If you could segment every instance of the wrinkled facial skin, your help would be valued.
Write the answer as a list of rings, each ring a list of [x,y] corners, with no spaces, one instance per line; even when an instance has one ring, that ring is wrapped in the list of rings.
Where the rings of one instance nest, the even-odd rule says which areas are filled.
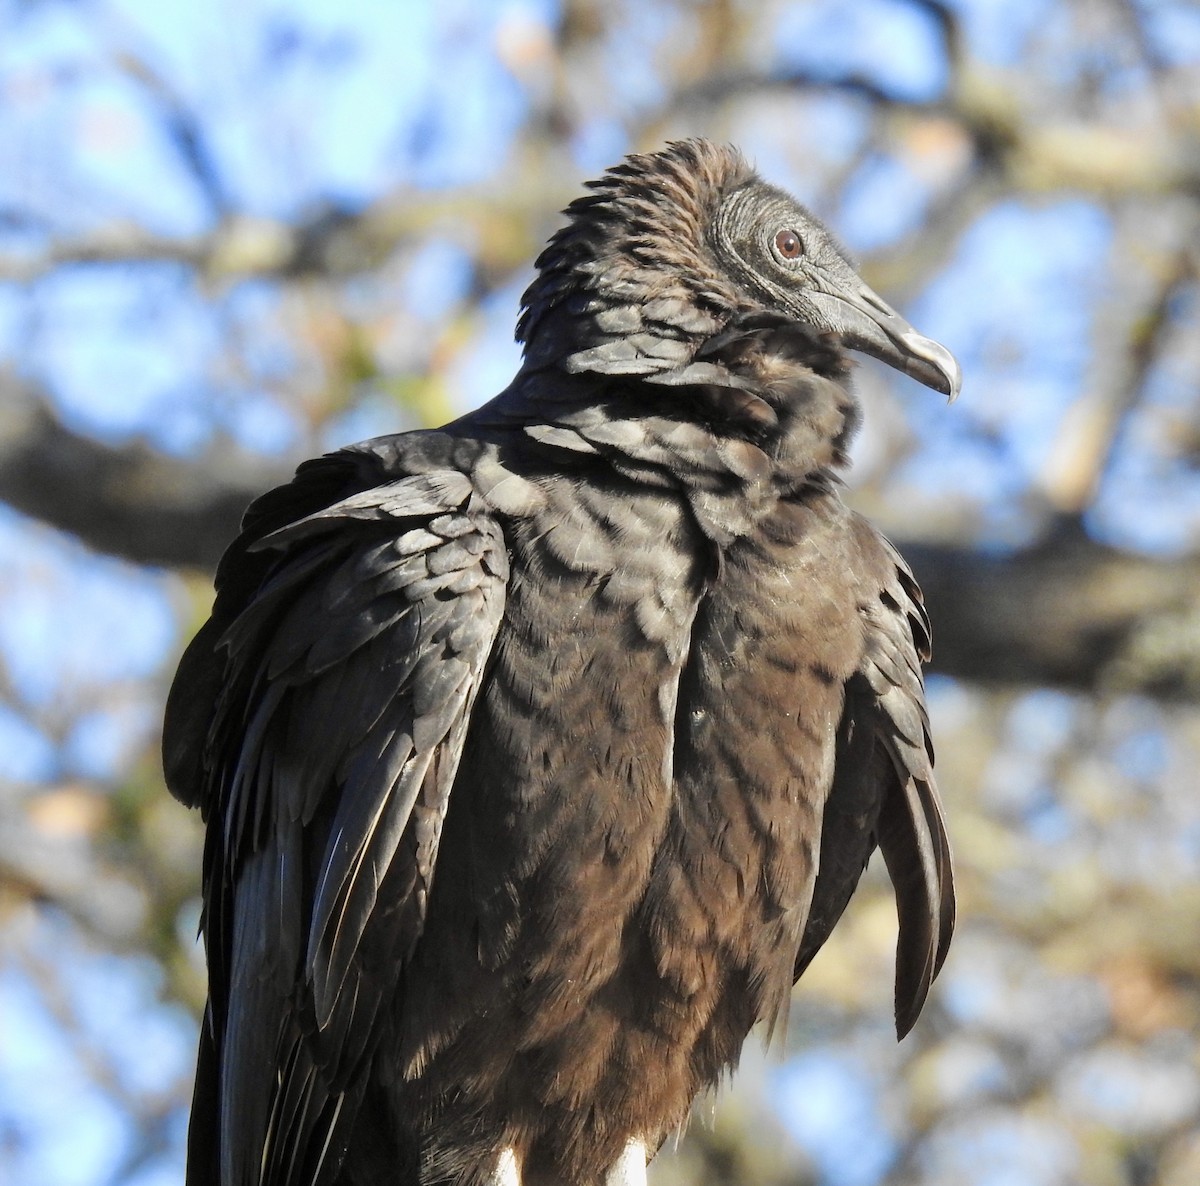
[[[877,358],[954,400],[961,388],[961,371],[955,359],[941,344],[921,335],[862,281],[828,230],[789,196],[769,186],[754,182],[730,193],[723,202],[712,225],[710,245],[722,264],[747,292],[771,308],[803,324],[836,336],[848,347]]]

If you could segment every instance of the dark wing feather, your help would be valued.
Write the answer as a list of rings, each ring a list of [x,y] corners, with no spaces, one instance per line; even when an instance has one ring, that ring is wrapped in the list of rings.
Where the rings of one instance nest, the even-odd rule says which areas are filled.
[[[900,924],[896,978],[896,1024],[902,1038],[916,1021],[933,980],[945,960],[954,927],[955,907],[952,864],[942,807],[933,772],[933,752],[920,665],[930,657],[930,626],[918,586],[905,562],[886,540],[881,538],[892,564],[890,576],[868,618],[871,624],[864,673],[877,697],[881,716],[880,741],[892,765],[893,778],[881,806],[878,841],[895,890]]]
[[[860,668],[847,683],[842,717],[837,732],[834,779],[824,812],[819,873],[812,906],[794,971],[798,979],[839,920],[877,843],[882,852],[895,890],[900,923],[896,978],[896,1025],[902,1038],[915,1022],[948,949],[954,923],[954,888],[949,846],[934,776],[921,666],[929,657],[930,629],[920,592],[905,562],[886,540],[858,519],[866,592],[861,608],[866,628],[866,644]]]
[[[404,479],[362,492],[280,527],[282,499],[276,491],[264,538],[239,540],[242,566],[257,569],[257,590],[234,565],[223,575],[243,600],[232,608],[218,601],[215,623],[181,669],[190,686],[219,689],[202,745],[188,733],[202,726],[194,711],[168,719],[167,753],[202,754],[203,778],[185,777],[184,789],[210,816],[204,922],[210,965],[209,1055],[201,1066],[197,1098],[210,1112],[192,1119],[219,1148],[223,1186],[327,1181],[336,1169],[361,1091],[363,1061],[379,1035],[376,1020],[422,927],[440,830],[471,709],[502,613],[507,572],[505,540],[461,473],[443,472]]]

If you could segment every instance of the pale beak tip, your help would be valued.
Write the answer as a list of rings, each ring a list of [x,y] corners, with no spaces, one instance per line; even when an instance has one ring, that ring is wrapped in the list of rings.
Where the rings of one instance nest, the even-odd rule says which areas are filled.
[[[962,384],[962,371],[955,357],[942,345],[913,331],[903,336],[900,341],[909,356],[905,369],[911,377],[948,396],[948,403],[953,403],[960,393]]]
[[[962,384],[962,375],[961,368],[951,354],[950,359],[953,365],[947,376],[948,383],[946,392],[948,404],[953,404],[957,399],[960,393]]]

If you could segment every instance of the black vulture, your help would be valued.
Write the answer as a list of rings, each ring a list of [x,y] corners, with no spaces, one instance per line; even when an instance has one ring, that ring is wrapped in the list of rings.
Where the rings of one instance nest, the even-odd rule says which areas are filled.
[[[258,498],[218,568],[214,611],[184,654],[167,704],[164,751],[169,787],[207,821],[202,928],[210,971],[189,1140],[189,1186],[595,1186],[644,1182],[646,1160],[682,1122],[695,1095],[733,1066],[751,1026],[781,1018],[793,983],[832,931],[877,844],[895,885],[899,919],[895,1017],[902,1036],[915,1021],[946,952],[954,919],[950,858],[934,776],[921,673],[930,629],[914,577],[889,543],[839,498],[840,477],[859,418],[847,351],[865,351],[953,398],[961,375],[948,350],[919,334],[863,283],[826,228],[729,148],[694,139],[628,158],[588,186],[539,258],[517,327],[525,361],[509,387],[488,404],[440,429],[380,437],[301,464],[293,481]]]

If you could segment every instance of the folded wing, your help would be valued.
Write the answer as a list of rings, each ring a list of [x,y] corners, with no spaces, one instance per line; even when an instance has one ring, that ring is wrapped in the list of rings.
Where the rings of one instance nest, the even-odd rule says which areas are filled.
[[[795,971],[798,978],[829,935],[845,907],[875,846],[880,847],[895,890],[899,920],[896,978],[896,1026],[901,1038],[913,1027],[947,952],[953,930],[955,909],[952,865],[942,808],[933,773],[933,753],[924,698],[922,664],[930,655],[930,628],[919,589],[903,558],[861,519],[857,522],[862,556],[860,612],[865,626],[865,648],[858,670],[848,681],[837,737],[834,780],[824,813],[819,876]]]
[[[507,570],[504,539],[463,474],[447,471],[405,478],[345,497],[311,512],[312,489],[337,487],[302,474],[293,502],[302,515],[289,523],[287,490],[272,492],[222,568],[218,607],[182,662],[164,739],[168,771],[179,797],[198,802],[209,822],[203,926],[210,963],[210,1001],[202,1041],[195,1107],[214,1114],[193,1116],[193,1144],[218,1138],[219,1149],[191,1160],[196,1179],[232,1186],[326,1182],[336,1170],[380,1028],[376,1021],[422,928],[442,823],[473,703],[502,613]],[[197,689],[216,689],[209,716],[194,710]]]

